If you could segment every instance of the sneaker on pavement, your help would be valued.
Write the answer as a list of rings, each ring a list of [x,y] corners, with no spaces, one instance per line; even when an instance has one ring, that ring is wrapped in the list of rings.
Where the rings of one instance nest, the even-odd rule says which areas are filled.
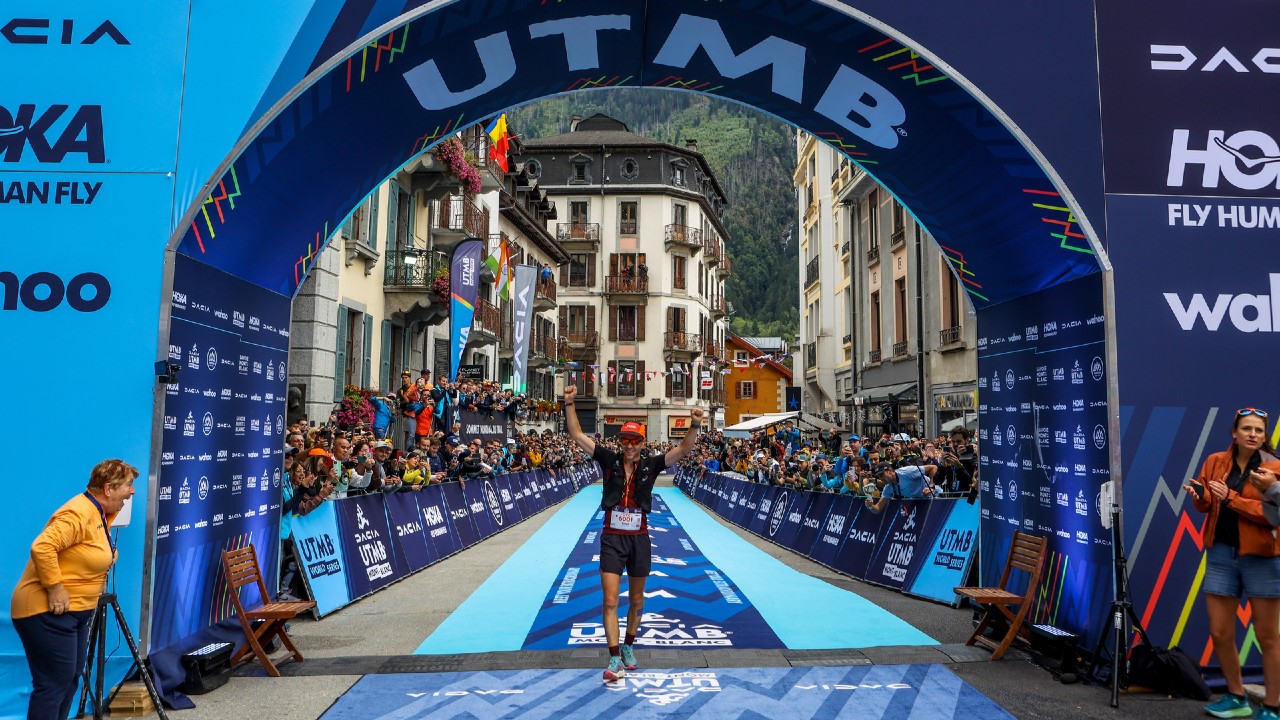
[[[1203,709],[1210,715],[1220,718],[1241,718],[1253,716],[1252,708],[1247,698],[1227,693],[1218,700],[1208,705]]]
[[[622,663],[626,670],[635,670],[638,666],[635,654],[632,646],[624,644],[621,648],[621,657]]]
[[[1254,717],[1258,720],[1280,720],[1280,715],[1264,707],[1260,706],[1255,716]]]
[[[611,656],[609,664],[603,673],[603,677],[606,682],[613,682],[626,676],[626,670],[623,665],[620,657],[616,656]]]

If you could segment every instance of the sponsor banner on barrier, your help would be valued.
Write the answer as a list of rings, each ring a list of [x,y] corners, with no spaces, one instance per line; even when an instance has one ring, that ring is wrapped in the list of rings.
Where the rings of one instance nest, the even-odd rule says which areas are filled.
[[[746,526],[747,530],[759,536],[766,537],[768,532],[772,525],[775,504],[779,494],[779,488],[763,485],[755,485],[760,491],[755,494],[758,498],[755,502],[755,508]]]
[[[507,525],[513,525],[523,521],[524,515],[518,504],[516,495],[518,491],[523,497],[524,474],[501,476],[494,479],[494,486],[498,494],[503,513],[507,520]]]
[[[942,506],[935,506],[927,519],[932,532],[926,532],[928,544],[920,546],[917,552],[920,556],[913,572],[909,576],[904,592],[956,605],[957,599],[954,588],[965,584],[978,539],[978,509],[976,505],[961,501],[947,501],[945,513]]]
[[[911,570],[918,561],[920,538],[925,528],[925,522],[932,509],[934,500],[919,500],[891,501],[884,511],[876,550],[869,563],[864,579],[868,582],[901,590]]]
[[[803,526],[804,515],[809,501],[809,493],[791,489],[782,489],[775,503],[773,517],[769,525],[770,539],[782,546],[791,548],[795,546],[797,537]],[[778,523],[778,513],[781,509],[782,515]]]
[[[463,549],[472,545],[480,539],[476,524],[472,517],[472,512],[460,484],[456,482],[449,482],[441,485],[448,511],[449,520],[458,538],[459,549]]]
[[[830,567],[860,579],[866,579],[871,559],[875,553],[880,539],[880,531],[885,521],[885,515],[875,513],[865,506],[865,497],[853,497],[852,516],[842,547]],[[933,501],[937,502],[952,502],[950,501]]]
[[[384,496],[391,530],[391,540],[396,556],[401,558],[406,573],[411,573],[423,569],[439,559],[431,545],[427,542],[426,535],[418,500],[422,495],[439,495],[438,485],[420,491],[391,493]]]
[[[476,528],[478,541],[486,538],[504,528],[506,520],[496,488],[492,480],[478,478],[467,483],[463,490],[463,496],[470,512],[470,517]]]
[[[425,537],[431,548],[435,558],[442,559],[459,551],[463,546],[459,535],[451,521],[446,501],[446,488],[454,483],[443,485],[437,485],[430,488],[431,492],[423,491],[418,498],[419,509],[424,528]]]
[[[349,603],[351,598],[347,581],[346,559],[342,547],[342,539],[338,529],[337,512],[338,501],[323,503],[309,514],[292,519],[292,536],[298,563],[310,592],[310,596],[317,604],[316,611],[321,617]]]
[[[853,519],[861,511],[869,511],[861,505],[855,506],[852,497],[835,495],[832,499],[830,509],[808,554],[811,559],[829,567],[834,567],[836,558],[841,548]]]
[[[826,517],[830,509],[835,497],[828,494],[805,492],[808,497],[800,527],[790,548],[807,556],[811,551],[819,535],[825,527]]]
[[[338,523],[345,561],[350,597],[354,600],[376,591],[406,574],[406,570],[394,551],[384,498],[381,494],[346,498],[338,503]]]

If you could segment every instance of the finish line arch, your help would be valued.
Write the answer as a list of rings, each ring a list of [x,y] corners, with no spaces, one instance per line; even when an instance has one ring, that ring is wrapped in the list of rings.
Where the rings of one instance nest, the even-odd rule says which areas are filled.
[[[156,652],[218,618],[212,589],[187,595],[143,572],[148,562],[175,579],[201,578],[219,541],[192,542],[186,555],[152,558],[164,524],[156,517],[161,487],[180,493],[179,476],[199,498],[204,458],[165,457],[188,431],[215,437],[223,428],[171,412],[183,400],[156,389],[153,361],[170,358],[174,303],[190,302],[183,278],[174,279],[175,254],[220,272],[286,313],[271,328],[288,327],[287,306],[327,238],[371,188],[455,129],[532,99],[595,87],[625,85],[693,90],[751,105],[809,131],[845,152],[896,194],[944,246],[980,314],[1106,272],[1106,353],[1109,417],[1102,425],[1107,475],[1123,476],[1135,593],[1157,639],[1199,648],[1207,639],[1197,613],[1188,625],[1179,615],[1196,595],[1197,537],[1179,486],[1204,454],[1226,446],[1222,409],[1261,404],[1254,378],[1217,358],[1265,353],[1280,316],[1280,280],[1239,277],[1259,251],[1278,191],[1270,145],[1277,102],[1260,28],[1276,27],[1277,10],[1237,1],[1206,23],[1193,6],[1161,12],[1076,2],[1032,15],[1010,3],[986,0],[960,15],[944,2],[902,8],[890,1],[700,4],[632,1],[577,3],[408,2],[393,11],[372,1],[271,8],[247,1],[102,10],[94,2],[69,3],[65,19],[45,18],[38,6],[5,27],[13,98],[0,103],[0,169],[18,243],[0,275],[10,336],[33,340],[0,361],[7,374],[32,387],[61,387],[74,347],[112,348],[90,362],[118,398],[109,409],[117,432],[78,439],[63,476],[39,489],[40,510],[14,522],[14,535],[26,542],[101,457],[121,456],[148,472],[123,541],[117,584],[130,616]],[[1096,633],[1110,593],[1064,551],[1056,577],[1067,598],[1052,605],[1074,629]],[[53,302],[90,272],[102,277],[109,294]],[[65,405],[32,409],[30,421],[9,430],[66,425]],[[272,537],[270,520],[243,524],[240,542]],[[84,227],[77,247],[32,241]],[[26,559],[17,543],[0,561],[15,578]],[[8,627],[0,629],[0,653],[22,653]],[[157,632],[156,614],[175,600],[182,609]],[[1043,307],[1028,323],[1056,322]],[[1237,63],[1209,61],[1222,47]],[[226,36],[241,38],[236,52],[225,52]]]

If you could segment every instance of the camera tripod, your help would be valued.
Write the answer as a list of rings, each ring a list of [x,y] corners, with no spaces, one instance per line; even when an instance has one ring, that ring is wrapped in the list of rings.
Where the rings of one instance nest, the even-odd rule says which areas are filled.
[[[96,607],[90,621],[88,652],[86,664],[81,674],[82,690],[76,718],[84,718],[87,701],[92,694],[93,701],[93,716],[95,720],[101,720],[108,709],[109,703],[116,696],[106,697],[104,691],[106,656],[106,625],[108,618],[107,609],[113,610],[116,621],[131,651],[133,664],[125,677],[131,675],[135,667],[141,676],[160,719],[168,720],[158,692],[153,683],[150,673],[140,655],[138,647],[130,632],[127,622],[114,593],[104,593],[99,596]]]
[[[1106,649],[1109,634],[1114,642],[1110,655],[1111,708],[1118,708],[1120,687],[1128,685],[1128,642],[1132,632],[1136,632],[1147,645],[1151,644],[1140,619],[1128,597],[1128,580],[1127,561],[1123,549],[1119,506],[1113,503],[1111,510],[1111,530],[1113,546],[1114,598],[1110,606],[1109,615],[1112,619],[1112,632],[1103,632],[1096,643],[1086,680],[1093,679],[1102,663],[1102,654]]]

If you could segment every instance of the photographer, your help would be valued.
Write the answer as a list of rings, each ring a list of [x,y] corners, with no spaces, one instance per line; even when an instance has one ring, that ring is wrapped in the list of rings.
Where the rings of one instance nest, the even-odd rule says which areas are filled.
[[[879,500],[868,498],[864,505],[876,513],[882,512],[890,499],[910,499],[927,497],[932,494],[931,481],[938,469],[935,465],[911,466],[896,468],[882,463],[872,470],[880,491]]]

